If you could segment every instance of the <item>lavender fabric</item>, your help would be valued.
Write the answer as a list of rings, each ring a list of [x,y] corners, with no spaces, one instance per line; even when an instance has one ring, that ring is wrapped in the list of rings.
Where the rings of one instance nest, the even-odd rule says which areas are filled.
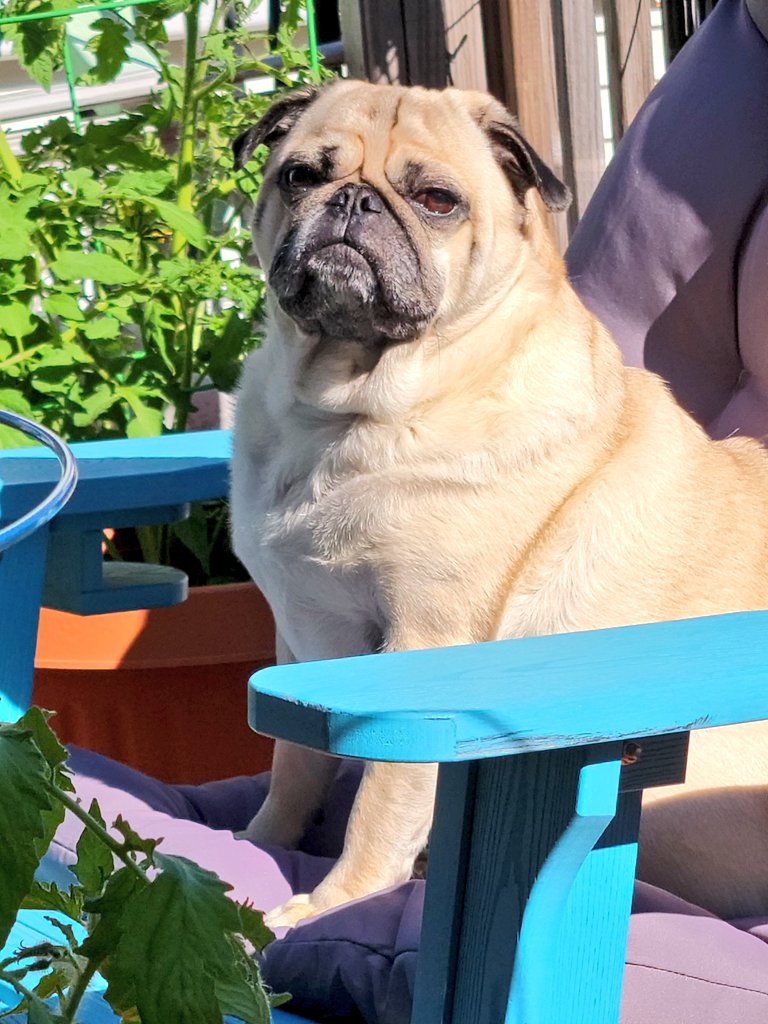
[[[235,899],[249,899],[265,911],[322,879],[341,848],[346,817],[360,777],[360,765],[342,761],[325,820],[312,830],[302,851],[265,850],[233,838],[232,831],[240,829],[260,805],[268,788],[268,774],[194,786],[175,786],[161,783],[97,754],[73,748],[70,758],[77,794],[84,803],[96,798],[108,823],[121,813],[141,835],[162,839],[161,850],[192,858],[230,882]],[[743,921],[738,928],[655,888],[637,883],[630,929],[621,1024],[676,1024],[705,1020],[710,1024],[763,1024],[768,1018],[768,919]],[[275,989],[293,993],[290,1010],[318,1021],[375,1024],[408,1024],[424,895],[424,882],[413,881],[305,922],[268,947],[263,967],[265,978]],[[77,820],[67,817],[44,864],[44,877],[65,881],[79,831]]]
[[[571,278],[584,303],[610,328],[630,365],[645,366],[667,379],[681,404],[717,437],[739,430],[761,438],[768,433],[768,290],[765,285],[768,260],[768,43],[758,31],[741,0],[723,0],[680,53],[644,105],[621,142],[574,235],[566,258]]]

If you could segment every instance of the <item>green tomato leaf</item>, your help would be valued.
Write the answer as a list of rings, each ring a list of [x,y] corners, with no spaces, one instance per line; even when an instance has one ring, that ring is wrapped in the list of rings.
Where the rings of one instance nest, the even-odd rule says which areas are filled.
[[[68,755],[66,750],[48,724],[54,713],[37,707],[32,707],[19,719],[17,726],[30,730],[38,748],[45,759],[51,771],[52,782],[60,788],[72,793],[74,789],[66,763]]]
[[[46,312],[52,315],[59,316],[65,320],[79,323],[85,321],[85,314],[81,309],[74,295],[63,292],[56,292],[46,297],[43,302],[43,306]]]
[[[89,321],[83,326],[83,331],[87,338],[94,340],[114,339],[120,334],[120,324],[115,318],[103,315]]]
[[[4,223],[2,232],[0,232],[0,259],[19,261],[33,253],[35,248],[30,236],[30,232],[25,225],[17,223]]]
[[[106,253],[74,251],[64,251],[51,265],[52,272],[59,278],[66,281],[77,280],[91,280],[103,284],[133,284],[139,280],[139,276],[132,268]]]
[[[68,890],[60,890],[55,883],[45,883],[35,880],[31,889],[22,902],[22,908],[27,909],[61,912],[74,921],[80,921],[83,905],[83,890],[79,887],[73,886]]]
[[[183,858],[158,855],[157,862],[163,872],[130,901],[123,918],[124,930],[116,951],[110,962],[110,975],[121,980],[125,989],[135,991],[137,1008],[143,1024],[221,1024],[222,1013],[216,993],[216,979],[230,979],[233,972],[233,957],[228,935],[238,929],[236,906],[224,895],[228,887],[211,873]]]
[[[111,82],[119,72],[126,58],[126,51],[130,41],[125,24],[113,17],[107,15],[94,22],[93,26],[98,32],[88,41],[87,48],[96,55],[96,64],[85,77],[89,84]]]
[[[20,338],[30,334],[34,331],[36,323],[31,317],[28,307],[22,303],[15,301],[0,305],[0,333],[12,338]]]
[[[96,896],[101,893],[114,868],[113,855],[100,837],[85,826],[76,845],[77,860],[71,869],[77,878],[86,894]],[[95,798],[89,808],[89,813],[100,826],[105,827],[105,823]]]
[[[55,814],[54,802],[45,789],[51,772],[28,730],[11,725],[0,725],[0,863],[0,948],[5,944],[22,900],[31,890],[35,873],[43,852],[41,848]]]
[[[154,208],[164,223],[174,231],[179,231],[190,244],[201,250],[205,250],[210,240],[203,226],[192,213],[181,210],[172,203],[144,195],[141,200],[146,204]]]
[[[215,991],[221,1013],[231,1015],[248,1024],[269,1024],[271,1019],[270,1010],[270,1003],[261,981],[257,966],[253,961],[248,964],[247,956],[243,953],[237,964],[238,969],[230,971],[225,977],[217,978],[215,982]],[[233,948],[233,958],[238,952]]]
[[[113,828],[121,835],[125,847],[128,851],[143,853],[151,862],[155,850],[161,839],[146,839],[138,835],[121,815],[120,814],[113,824]]]
[[[144,437],[157,436],[162,432],[163,422],[163,409],[153,408],[146,404],[138,388],[125,388],[119,388],[117,393],[129,404],[134,417],[129,421],[126,429],[128,437]]]
[[[79,427],[86,427],[105,414],[118,400],[110,385],[103,383],[96,387],[93,393],[81,398],[80,403],[83,411],[73,414],[73,423]]]
[[[110,182],[110,191],[114,196],[134,199],[141,196],[155,196],[160,194],[172,184],[173,178],[169,171],[162,169],[148,171],[128,171],[121,173],[117,179]]]
[[[25,397],[15,390],[3,387],[0,391],[0,409],[4,409],[34,419],[32,407]],[[10,427],[0,426],[0,450],[34,446],[36,442]]]
[[[41,1001],[30,1001],[27,1011],[28,1015],[27,1019],[29,1024],[66,1024],[65,1018],[60,1015],[55,1013]]]
[[[15,56],[30,77],[47,90],[51,89],[53,70],[62,63],[62,52],[63,30],[62,19],[51,19],[12,24],[3,26],[3,36],[13,44]],[[62,4],[44,1],[36,7],[38,11],[53,10]]]
[[[274,941],[275,935],[264,923],[264,916],[262,912],[257,910],[249,903],[237,904],[239,919],[238,931],[254,948],[256,952],[260,952],[270,943]]]

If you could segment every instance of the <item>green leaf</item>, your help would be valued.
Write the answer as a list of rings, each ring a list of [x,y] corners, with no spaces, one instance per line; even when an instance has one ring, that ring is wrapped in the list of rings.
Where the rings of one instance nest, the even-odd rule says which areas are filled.
[[[9,388],[2,388],[0,392],[0,408],[33,419],[33,410],[27,399],[17,391]],[[0,426],[0,450],[31,446],[36,443],[12,427]]]
[[[96,54],[96,64],[86,76],[88,83],[104,83],[112,81],[119,72],[126,59],[126,51],[130,42],[125,24],[113,17],[105,16],[94,22],[92,27],[99,31],[88,41],[87,49]]]
[[[81,309],[74,295],[63,292],[56,292],[45,298],[43,304],[45,310],[51,315],[59,316],[66,320],[76,322],[83,322],[85,319],[85,314]]]
[[[28,1011],[28,1024],[66,1024],[65,1018],[49,1009],[44,1003],[34,1001],[29,1004]]]
[[[9,303],[0,305],[0,333],[12,338],[18,338],[26,336],[34,331],[36,324],[32,318],[27,306],[17,301],[13,301]]]
[[[263,912],[257,910],[249,903],[237,904],[239,920],[238,930],[254,948],[256,952],[260,952],[275,939],[274,933],[265,925]]]
[[[147,196],[142,196],[142,201],[155,209],[164,223],[174,231],[180,232],[189,243],[201,250],[205,250],[210,240],[203,225],[192,213],[182,210],[172,203]]]
[[[52,272],[59,278],[66,281],[75,280],[90,280],[104,284],[131,284],[139,281],[139,275],[130,267],[108,254],[95,252],[65,251],[51,265]]]
[[[120,814],[112,826],[122,837],[125,848],[132,852],[143,853],[148,859],[152,860],[155,850],[161,839],[146,839],[138,835]]]
[[[24,899],[21,906],[25,909],[54,911],[64,914],[74,921],[80,921],[83,906],[83,890],[78,887],[74,886],[67,890],[59,889],[55,883],[46,883],[35,880],[30,891]]]
[[[103,315],[88,321],[83,327],[83,331],[87,338],[94,340],[114,339],[120,334],[120,324],[115,318]]]
[[[34,253],[35,248],[26,225],[15,223],[4,223],[2,232],[0,232],[0,259],[18,261]]]
[[[160,194],[171,185],[173,178],[170,172],[166,170],[155,170],[151,171],[127,171],[123,173],[114,181],[110,181],[110,192],[117,197],[134,198],[141,196],[155,196]]]
[[[147,884],[136,872],[125,866],[119,869],[109,878],[102,895],[96,898],[86,898],[84,905],[85,913],[96,916],[95,924],[90,928],[88,936],[78,948],[77,953],[96,963],[100,963],[115,951],[124,930],[124,914],[132,899],[146,888]],[[130,1001],[120,1008],[129,1008],[134,1004]]]
[[[101,838],[86,826],[78,839],[76,847],[77,861],[71,868],[87,895],[100,895],[114,868],[113,854]],[[89,814],[104,828],[105,824],[97,802],[94,798],[89,808]]]
[[[126,430],[127,436],[131,438],[157,436],[162,432],[163,422],[163,413],[162,409],[153,408],[146,404],[137,388],[120,388],[117,393],[128,402],[134,417],[128,422]]]
[[[3,26],[3,36],[13,43],[16,58],[30,76],[47,90],[51,87],[53,70],[61,64],[63,32],[62,19],[53,18],[48,20],[31,21]],[[62,4],[43,1],[35,8],[41,13],[54,10]]]
[[[211,353],[207,368],[208,376],[219,390],[227,392],[233,390],[239,377],[241,356],[249,349],[255,332],[251,323],[239,316],[236,310],[232,310],[222,332],[215,338],[206,336],[206,352]]]
[[[240,947],[240,957],[236,960],[239,970],[230,971],[226,976],[215,979],[215,990],[221,1013],[231,1015],[248,1024],[270,1024],[270,1003],[262,984],[257,965],[248,958]],[[232,940],[232,957],[236,957],[238,952],[237,943]]]
[[[108,384],[104,383],[97,386],[93,393],[81,399],[82,412],[74,413],[73,421],[77,427],[86,427],[105,414],[117,401],[117,397]]]
[[[29,730],[33,740],[48,768],[50,781],[60,789],[66,792],[73,792],[74,788],[66,765],[67,753],[47,723],[52,713],[32,706],[18,721],[17,727]],[[50,809],[42,812],[43,834],[36,842],[37,856],[42,857],[47,851],[57,829],[64,818],[64,806],[58,800],[52,799]]]
[[[131,900],[124,916],[124,929],[117,951],[110,961],[110,975],[121,980],[126,988],[134,987],[137,1007],[143,1024],[221,1024],[221,1012],[215,990],[216,978],[230,978],[232,971],[232,953],[227,934],[237,930],[236,906],[224,895],[228,887],[215,876],[183,858],[158,855],[157,860],[162,872],[146,889]]]
[[[54,811],[53,801],[45,788],[51,772],[29,731],[14,726],[0,725],[0,861],[0,949],[5,943],[22,900],[31,891],[34,875],[42,854],[40,846],[49,829]]]

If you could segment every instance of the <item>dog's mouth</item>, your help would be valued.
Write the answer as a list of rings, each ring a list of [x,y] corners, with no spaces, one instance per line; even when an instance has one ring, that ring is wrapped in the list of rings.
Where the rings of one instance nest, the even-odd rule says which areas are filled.
[[[324,239],[314,246],[303,245],[295,233],[290,233],[276,254],[270,269],[269,282],[282,308],[305,332],[333,339],[351,340],[379,346],[393,342],[412,340],[423,332],[434,314],[434,308],[412,279],[403,287],[399,281],[397,254],[387,253],[383,260],[368,247],[346,238]]]

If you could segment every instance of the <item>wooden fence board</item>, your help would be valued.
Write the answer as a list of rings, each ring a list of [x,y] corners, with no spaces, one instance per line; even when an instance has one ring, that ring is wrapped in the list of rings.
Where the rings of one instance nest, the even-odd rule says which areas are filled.
[[[595,26],[594,0],[553,0],[553,26],[557,67],[559,108],[565,177],[573,192],[573,203],[568,212],[569,230],[574,229],[595,189],[604,169],[605,159]]]
[[[486,67],[485,28],[480,0],[443,0],[443,15],[445,27],[445,46],[448,55],[450,83],[458,88],[475,89],[488,91],[488,77]]]
[[[654,85],[649,0],[601,0],[606,27],[613,134],[614,142],[618,142]]]

